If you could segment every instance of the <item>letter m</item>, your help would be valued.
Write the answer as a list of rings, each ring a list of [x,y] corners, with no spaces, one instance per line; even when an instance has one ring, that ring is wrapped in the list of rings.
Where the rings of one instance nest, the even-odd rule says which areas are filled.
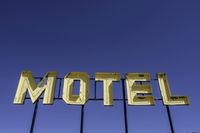
[[[56,79],[57,73],[55,72],[48,72],[37,85],[36,82],[32,75],[33,74],[29,71],[23,71],[21,74],[21,75],[18,86],[14,100],[13,104],[24,104],[24,102],[27,91],[28,90],[32,103],[35,103],[36,101],[40,96],[43,92],[44,90],[43,104],[53,104],[54,94]]]

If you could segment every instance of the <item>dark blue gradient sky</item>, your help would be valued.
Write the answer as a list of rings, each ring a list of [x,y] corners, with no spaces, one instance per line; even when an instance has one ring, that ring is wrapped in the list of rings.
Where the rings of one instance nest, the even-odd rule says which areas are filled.
[[[20,1],[2,0],[0,3],[0,59],[1,63],[0,75],[1,90],[0,97],[0,133],[26,133],[29,131],[30,123],[34,106],[30,101],[26,101],[25,106],[17,106],[12,104],[20,75],[23,70],[31,70],[34,76],[42,76],[48,71],[59,71],[59,78],[72,71],[85,71],[93,78],[96,72],[120,72],[122,77],[127,72],[150,72],[152,78],[156,78],[156,72],[167,72],[171,89],[173,95],[188,95],[191,102],[191,106],[186,106],[170,107],[176,133],[183,133],[195,131],[200,133],[200,118],[199,114],[200,110],[199,96],[200,64],[200,0],[170,0],[166,1],[156,0],[150,0],[112,1],[104,0],[98,1],[94,0],[84,1],[79,0],[67,1],[56,1],[50,0],[36,1]],[[51,106],[45,106],[40,103],[35,130],[36,133],[53,133],[57,132],[62,133],[78,133],[79,129],[80,107],[67,105],[62,101],[55,101],[55,104]],[[84,131],[87,133],[121,133],[124,131],[123,118],[123,104],[120,102],[115,102],[113,107],[104,107],[102,101],[94,102],[89,101],[86,106],[85,126]],[[165,108],[158,101],[154,107],[141,107],[135,106],[128,107],[128,111],[129,129],[130,133],[168,133],[170,132]],[[159,89],[156,82],[152,83],[153,89],[153,94],[156,98],[160,97]],[[115,97],[122,96],[120,84],[115,83]],[[100,83],[98,95],[102,98],[102,86]]]

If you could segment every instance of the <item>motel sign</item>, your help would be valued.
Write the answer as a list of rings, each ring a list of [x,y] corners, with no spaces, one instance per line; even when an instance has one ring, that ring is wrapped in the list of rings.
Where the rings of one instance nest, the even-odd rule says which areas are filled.
[[[43,104],[53,104],[54,97],[55,83],[56,85],[57,72],[48,72],[37,85],[35,79],[30,71],[23,71],[21,74],[16,93],[13,103],[16,104],[24,104],[26,93],[28,92],[30,96],[32,103],[35,103],[40,96],[44,93]],[[77,105],[85,105],[89,98],[90,86],[90,79],[89,75],[85,72],[71,72],[64,77],[64,82],[62,98],[66,104]],[[151,78],[149,73],[126,73],[125,75],[127,98],[128,96],[128,105],[154,105],[155,103],[154,98],[152,94],[152,87],[148,84],[137,84],[137,82],[150,82]],[[166,73],[157,73],[158,82],[164,105],[188,105],[190,104],[189,100],[187,96],[173,96],[171,93]],[[104,102],[103,100],[105,106],[113,106],[113,88],[112,83],[115,82],[120,81],[120,74],[118,73],[101,72],[97,72],[95,76],[95,81],[103,81],[103,88]],[[73,94],[73,85],[75,81],[80,81],[80,90],[78,95]]]

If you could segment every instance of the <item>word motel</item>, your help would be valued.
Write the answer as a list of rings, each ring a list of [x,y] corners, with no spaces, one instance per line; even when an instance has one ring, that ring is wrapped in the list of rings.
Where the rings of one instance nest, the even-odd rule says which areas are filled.
[[[43,78],[37,84],[35,79],[30,71],[23,71],[21,74],[13,103],[16,104],[24,104],[25,98],[28,91],[32,103],[35,103],[44,92],[43,104],[53,104],[54,98],[54,94],[57,77],[57,72],[47,72]],[[126,73],[124,79],[126,87],[128,105],[155,105],[155,100],[152,94],[152,89],[150,84],[147,83],[151,81],[150,73]],[[66,104],[77,105],[85,105],[89,98],[90,83],[90,79],[89,75],[85,72],[71,72],[65,76],[64,79],[62,98]],[[157,73],[157,78],[162,98],[164,105],[190,105],[189,98],[186,96],[173,96],[171,93],[166,73]],[[103,102],[105,106],[113,106],[113,88],[113,82],[119,82],[121,79],[119,73],[97,72],[95,75],[95,81],[101,81],[103,84],[103,95],[104,97]],[[73,94],[74,84],[75,81],[79,81],[80,85],[79,90],[79,94]],[[138,82],[147,82],[144,84],[138,84]]]

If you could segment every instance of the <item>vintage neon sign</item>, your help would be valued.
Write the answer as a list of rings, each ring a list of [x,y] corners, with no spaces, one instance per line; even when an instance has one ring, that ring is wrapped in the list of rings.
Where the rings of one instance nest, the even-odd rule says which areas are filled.
[[[16,93],[13,103],[16,104],[24,104],[25,97],[28,90],[32,103],[35,103],[42,93],[44,93],[43,104],[53,104],[54,96],[55,85],[57,76],[57,72],[48,72],[38,84],[37,84],[30,71],[22,71],[21,75]],[[88,101],[89,97],[89,83],[90,79],[88,74],[85,72],[71,72],[64,77],[64,82],[62,99],[68,104],[83,105]],[[141,81],[151,81],[150,73],[127,73],[125,76],[126,85],[128,101],[128,105],[155,105],[154,98],[151,94],[152,94],[152,90],[151,86],[147,84],[143,85],[136,84],[136,82]],[[157,73],[157,76],[161,94],[162,95],[163,103],[166,105],[188,105],[190,104],[188,96],[172,96],[171,93],[167,77],[167,75],[163,73]],[[104,99],[104,105],[109,106],[113,105],[113,91],[112,83],[116,81],[120,81],[120,73],[97,72],[95,78],[96,81],[103,81]],[[73,95],[73,84],[75,80],[80,81],[80,91],[79,95]],[[139,95],[137,94],[150,94],[148,95]]]

